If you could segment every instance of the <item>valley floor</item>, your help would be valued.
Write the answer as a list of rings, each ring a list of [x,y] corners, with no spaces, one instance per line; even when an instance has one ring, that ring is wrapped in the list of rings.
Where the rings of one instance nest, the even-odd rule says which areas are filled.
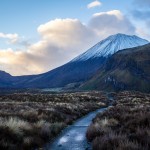
[[[100,108],[108,106],[109,101],[103,92],[85,92],[54,94],[31,94],[27,93],[23,94],[13,94],[0,96],[0,150],[29,150],[41,147],[47,142],[51,142],[66,126],[73,123],[74,121],[90,112]]]
[[[87,131],[86,135],[87,139],[91,142],[93,150],[149,150],[150,148],[150,94],[145,94],[137,92],[121,92],[117,94],[116,93],[115,98],[116,100],[113,106],[108,109],[104,112],[103,113],[99,113],[92,122]]]

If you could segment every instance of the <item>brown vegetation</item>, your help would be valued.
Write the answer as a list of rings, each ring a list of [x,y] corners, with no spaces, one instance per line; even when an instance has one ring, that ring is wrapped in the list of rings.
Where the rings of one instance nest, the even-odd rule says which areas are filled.
[[[114,106],[112,106],[107,110],[103,113],[99,113],[93,121],[91,125],[89,127],[87,133],[87,138],[92,144],[93,150],[145,150],[149,150],[150,148],[150,94],[144,94],[137,92],[122,92],[117,94],[115,98],[116,100]]]
[[[18,150],[16,149],[23,150],[34,149],[42,146],[45,142],[50,141],[66,126],[71,123],[78,118],[88,113],[89,112],[101,107],[105,107],[107,105],[107,101],[105,97],[102,93],[98,92],[86,92],[82,93],[75,93],[53,94],[16,94],[0,96],[0,149],[3,150]]]

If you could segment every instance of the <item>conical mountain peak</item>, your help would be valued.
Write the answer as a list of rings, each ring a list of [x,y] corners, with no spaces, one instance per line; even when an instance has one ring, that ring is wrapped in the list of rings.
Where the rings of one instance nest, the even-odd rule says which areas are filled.
[[[89,59],[92,59],[98,57],[109,57],[107,56],[111,55],[120,50],[128,48],[131,48],[144,45],[149,43],[150,42],[146,40],[139,37],[135,35],[128,35],[120,33],[114,35],[112,35],[101,41],[91,48],[84,53],[80,55],[74,59],[73,58],[72,62],[77,61],[85,61]]]

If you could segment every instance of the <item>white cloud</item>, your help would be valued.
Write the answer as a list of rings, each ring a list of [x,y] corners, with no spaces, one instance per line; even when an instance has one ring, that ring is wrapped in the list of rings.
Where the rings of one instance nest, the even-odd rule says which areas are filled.
[[[47,71],[53,68],[63,64],[67,62],[78,55],[80,53],[84,51],[88,48],[93,45],[97,38],[97,36],[93,30],[92,30],[85,25],[84,25],[77,19],[55,19],[39,26],[38,28],[38,32],[41,36],[41,41],[38,42],[29,47],[29,51],[30,53],[42,56],[44,57],[46,62],[50,62],[48,61],[51,60],[51,63],[47,63],[46,67]]]
[[[50,41],[50,43],[56,44],[62,47],[75,46],[81,45],[84,42],[89,42],[89,38],[90,40],[92,39],[94,35],[92,31],[88,27],[84,25],[77,19],[54,19],[56,20],[49,21],[49,22],[39,26],[38,29],[39,34],[41,35],[44,40],[46,40]],[[89,37],[90,36],[92,37]]]
[[[102,4],[100,1],[96,0],[97,1],[94,1],[88,4],[87,7],[88,9],[93,8],[99,6],[103,5]]]
[[[27,45],[26,49],[22,49],[15,51],[11,48],[3,50],[4,49],[0,49],[0,65],[5,71],[15,75],[35,74],[45,72],[50,70],[67,62],[73,58],[86,50],[107,36],[113,34],[118,33],[118,32],[131,34],[135,32],[135,29],[130,22],[121,12],[117,10],[112,10],[114,11],[104,12],[94,14],[87,25],[84,24],[77,19],[58,19],[52,20],[46,23],[39,26],[37,30],[40,36],[40,40],[35,43]],[[4,38],[3,34],[0,36]]]
[[[124,18],[123,14],[118,10],[111,10],[113,11],[103,12],[93,14],[93,17],[98,17],[103,15],[114,16],[118,18],[119,20],[123,20]]]
[[[26,51],[14,51],[10,49],[8,50],[0,50],[0,58],[4,58],[0,62],[0,63],[2,67],[7,69],[5,71],[9,72],[14,75],[27,74],[33,74],[45,72],[50,70],[67,62],[94,44],[95,44],[97,37],[96,33],[78,20],[76,19],[55,19],[39,26],[37,30],[38,30],[38,32],[41,36],[41,40],[35,43],[28,47]]]
[[[4,50],[0,50],[0,59],[1,57],[0,62],[1,68],[5,68],[3,69],[10,73],[14,75],[31,74],[29,73],[35,74],[41,72],[43,70],[41,64],[40,66],[40,62],[38,62],[38,56],[33,55],[27,52],[19,51],[15,51],[10,48]],[[31,71],[32,69],[32,73]]]
[[[12,42],[12,44],[17,42],[19,39],[19,38],[18,34],[14,33],[16,34],[7,34],[0,32],[0,38],[8,39],[11,44]]]
[[[105,38],[107,36],[118,33],[133,34],[135,34],[135,28],[129,20],[118,10],[112,10],[114,11],[102,12],[94,14],[89,23],[89,25],[100,37]]]

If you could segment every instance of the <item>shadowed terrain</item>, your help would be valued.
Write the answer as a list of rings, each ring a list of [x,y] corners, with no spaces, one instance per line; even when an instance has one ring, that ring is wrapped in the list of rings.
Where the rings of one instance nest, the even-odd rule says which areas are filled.
[[[80,88],[82,89],[91,90],[93,89],[96,90],[119,91],[126,90],[133,90],[145,92],[150,92],[150,44],[130,49],[123,50],[119,51],[110,57],[100,70],[88,81],[83,84]]]

